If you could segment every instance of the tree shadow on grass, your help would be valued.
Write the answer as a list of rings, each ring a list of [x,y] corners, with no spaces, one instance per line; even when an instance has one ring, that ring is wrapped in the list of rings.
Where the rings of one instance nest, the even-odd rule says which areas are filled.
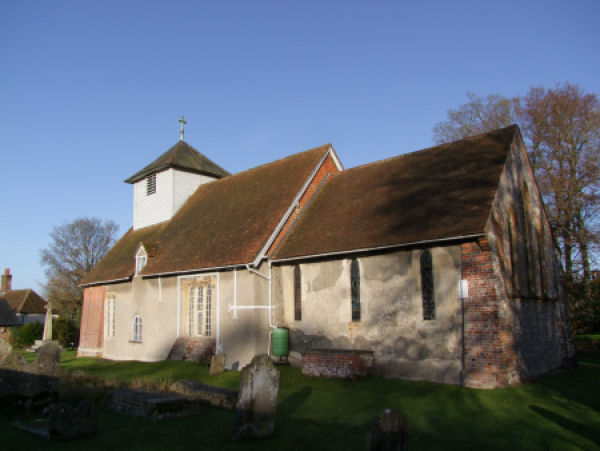
[[[539,406],[534,405],[530,405],[529,408],[536,413],[548,420],[551,421],[564,429],[581,436],[597,444],[600,444],[600,430],[591,428],[585,425],[569,419],[561,415]]]

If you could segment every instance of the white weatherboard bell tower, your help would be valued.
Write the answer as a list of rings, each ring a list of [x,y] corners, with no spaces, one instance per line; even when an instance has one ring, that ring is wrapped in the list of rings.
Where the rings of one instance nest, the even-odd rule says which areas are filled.
[[[210,182],[229,175],[230,174],[184,141],[184,125],[187,123],[182,116],[179,120],[180,124],[180,141],[147,166],[124,181],[134,185],[133,228],[135,230],[157,224],[171,219],[198,187],[202,184]]]

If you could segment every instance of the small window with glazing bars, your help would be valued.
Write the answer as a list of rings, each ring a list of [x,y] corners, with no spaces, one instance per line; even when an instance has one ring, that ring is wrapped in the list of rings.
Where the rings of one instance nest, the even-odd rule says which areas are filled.
[[[156,191],[156,173],[153,173],[148,176],[146,180],[147,182],[147,195],[151,195],[155,193]]]

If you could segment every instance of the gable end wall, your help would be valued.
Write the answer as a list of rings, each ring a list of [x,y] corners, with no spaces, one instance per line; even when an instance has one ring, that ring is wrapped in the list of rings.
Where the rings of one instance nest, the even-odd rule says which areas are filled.
[[[87,356],[102,356],[104,329],[104,310],[105,286],[98,286],[96,287],[88,287],[84,289],[84,293],[80,331],[80,338],[78,352],[78,357]]]
[[[464,300],[464,382],[466,386],[486,388],[515,384],[563,366],[569,366],[575,357],[561,279],[560,266],[543,206],[522,141],[518,137],[514,142],[502,175],[486,229],[487,238],[462,245],[462,278],[469,280],[469,297]]]
[[[339,172],[330,152],[323,162],[298,203],[299,208],[294,211],[287,220],[273,243],[268,250],[267,255],[271,255],[276,250],[278,246],[285,238],[288,234],[306,206],[317,192],[321,184],[329,173]]]

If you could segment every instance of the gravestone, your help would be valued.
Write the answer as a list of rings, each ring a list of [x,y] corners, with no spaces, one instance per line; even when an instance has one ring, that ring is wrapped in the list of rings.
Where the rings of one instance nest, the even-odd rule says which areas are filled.
[[[365,451],[406,451],[408,448],[408,433],[409,429],[407,419],[396,409],[387,409],[380,414],[371,427],[367,434],[365,445]]]
[[[12,351],[12,347],[10,343],[9,342],[2,339],[0,339],[0,363],[1,365],[4,361]]]
[[[39,348],[37,352],[37,356],[35,364],[36,365],[38,374],[50,376],[58,376],[60,373],[60,365],[61,347],[54,343],[46,343]]]
[[[210,372],[210,376],[215,375],[224,372],[225,363],[226,357],[227,356],[223,354],[219,354],[217,355],[213,355],[211,359]]]
[[[273,434],[275,425],[275,417],[279,384],[279,372],[267,354],[262,354],[254,357],[249,365],[245,366],[241,372],[233,436],[234,441],[255,437],[265,437]]]

